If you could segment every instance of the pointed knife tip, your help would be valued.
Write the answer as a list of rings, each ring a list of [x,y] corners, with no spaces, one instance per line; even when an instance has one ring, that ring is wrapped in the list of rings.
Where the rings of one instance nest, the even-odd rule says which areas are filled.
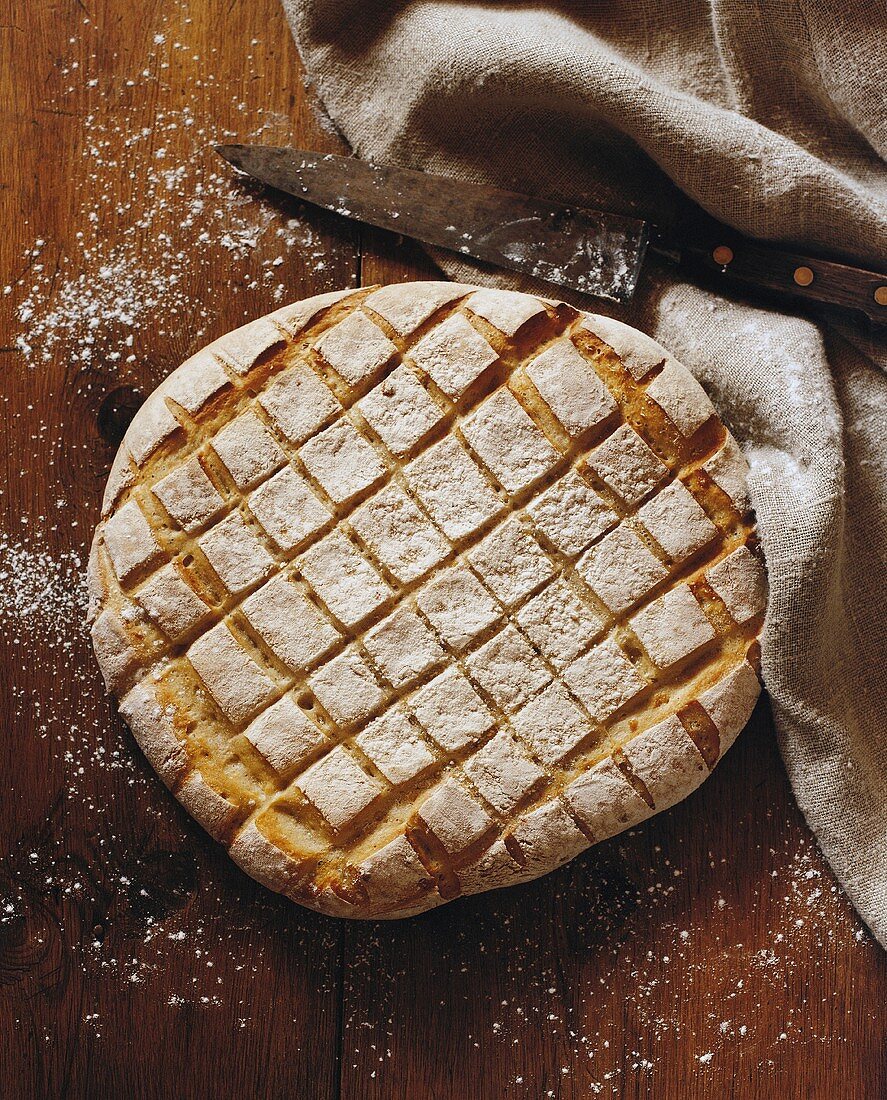
[[[213,151],[223,159],[239,174],[250,176],[251,174],[247,166],[250,147],[245,145],[237,144],[221,144],[213,146]]]

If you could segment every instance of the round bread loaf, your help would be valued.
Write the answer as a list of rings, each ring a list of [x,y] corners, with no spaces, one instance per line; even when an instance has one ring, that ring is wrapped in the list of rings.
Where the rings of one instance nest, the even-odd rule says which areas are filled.
[[[113,464],[90,560],[92,638],[105,680],[147,758],[184,806],[260,882],[324,913],[357,917],[401,917],[470,893],[529,880],[680,800],[701,783],[745,724],[758,696],[758,638],[765,608],[765,574],[754,533],[743,457],[698,383],[661,345],[621,323],[527,295],[444,282],[422,282],[326,294],[277,311],[214,342],[173,372],[139,409]]]

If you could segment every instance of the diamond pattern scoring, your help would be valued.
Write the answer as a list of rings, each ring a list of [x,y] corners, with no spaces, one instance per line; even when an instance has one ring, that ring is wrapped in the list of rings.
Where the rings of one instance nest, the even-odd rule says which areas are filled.
[[[743,458],[693,378],[659,346],[622,325],[524,295],[437,282],[331,295],[291,307],[217,341],[166,382],[164,393],[187,389],[188,425],[157,414],[162,394],[134,422],[118,462],[130,467],[96,532],[90,568],[96,603],[92,636],[100,663],[142,748],[185,804],[266,881],[306,905],[353,916],[397,916],[427,908],[460,893],[532,878],[689,793],[735,738],[757,696],[755,664],[767,582],[747,504]]]

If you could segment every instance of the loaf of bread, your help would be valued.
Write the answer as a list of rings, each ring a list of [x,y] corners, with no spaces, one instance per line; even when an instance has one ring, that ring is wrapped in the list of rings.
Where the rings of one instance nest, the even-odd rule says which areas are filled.
[[[251,876],[295,900],[331,915],[404,917],[465,894],[531,880],[683,798],[702,782],[744,726],[758,696],[758,640],[765,608],[765,574],[750,512],[744,459],[699,384],[661,345],[621,323],[527,295],[444,282],[421,282],[327,294],[282,309],[227,335],[185,362],[149,397],[131,424],[112,468],[90,558],[91,630],[103,676],[142,750],[177,798]]]

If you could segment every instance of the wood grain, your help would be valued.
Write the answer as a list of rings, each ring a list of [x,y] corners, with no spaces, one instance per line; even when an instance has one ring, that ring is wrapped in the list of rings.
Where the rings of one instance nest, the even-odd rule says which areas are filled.
[[[796,1096],[869,1100],[887,1094],[884,1042],[887,965],[833,882],[790,797],[766,704],[711,780],[685,804],[527,888],[464,900],[409,923],[345,925],[296,908],[248,880],[186,816],[151,773],[103,695],[89,646],[76,625],[80,599],[71,554],[86,546],[116,442],[140,399],[191,351],[250,316],[331,287],[430,276],[435,268],[415,245],[265,196],[229,180],[208,149],[214,140],[260,140],[341,152],[342,144],[313,104],[276,0],[231,3],[83,0],[5,4],[0,22],[3,158],[0,179],[2,313],[0,620],[3,796],[0,800],[0,1056],[6,1097],[193,1097],[404,1098]]]

